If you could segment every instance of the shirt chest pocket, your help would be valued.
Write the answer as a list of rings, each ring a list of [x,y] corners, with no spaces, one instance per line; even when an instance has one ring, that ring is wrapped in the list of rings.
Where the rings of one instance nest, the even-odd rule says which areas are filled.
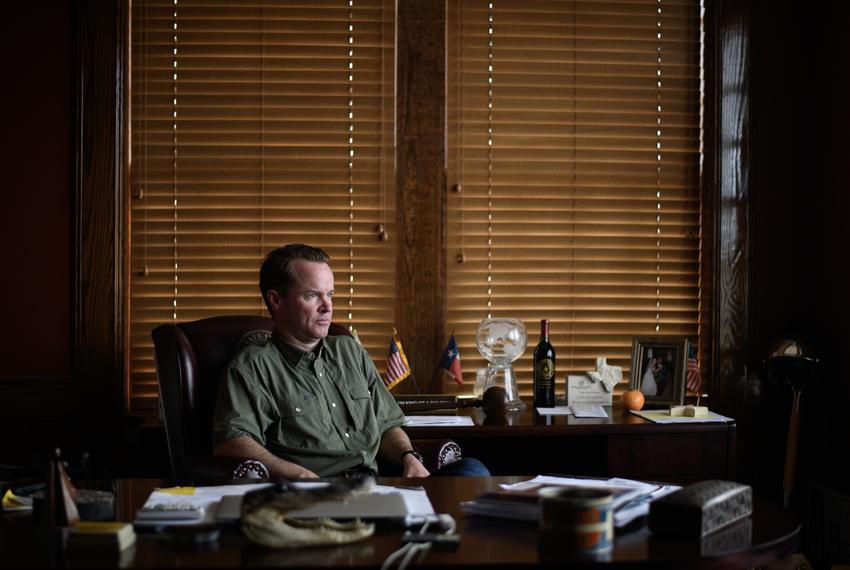
[[[345,401],[355,430],[372,430],[374,423],[374,414],[372,404],[372,397],[368,390],[364,388],[354,388],[348,390],[345,394]]]
[[[287,445],[301,447],[317,442],[322,441],[326,421],[321,409],[318,398],[312,397],[310,398],[283,402],[280,407],[280,438]]]

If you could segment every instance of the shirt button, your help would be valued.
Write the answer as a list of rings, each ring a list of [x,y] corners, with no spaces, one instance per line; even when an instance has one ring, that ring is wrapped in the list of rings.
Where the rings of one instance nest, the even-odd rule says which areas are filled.
[[[361,450],[361,454],[363,455],[367,455],[366,454],[365,450]]]
[[[331,404],[335,409],[336,405],[335,403],[334,403]]]
[[[321,372],[319,372],[318,375],[319,377],[323,377],[323,373]]]
[[[349,439],[350,435],[349,433],[345,433],[344,435],[347,439],[348,437]]]
[[[301,411],[301,409],[296,407],[295,410],[295,411],[300,413]]]

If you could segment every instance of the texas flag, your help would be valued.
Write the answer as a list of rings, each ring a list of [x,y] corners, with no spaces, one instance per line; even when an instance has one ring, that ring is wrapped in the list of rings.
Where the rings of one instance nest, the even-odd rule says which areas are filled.
[[[439,368],[444,370],[457,382],[458,386],[463,384],[462,373],[459,353],[456,341],[454,335],[452,334],[439,364]]]

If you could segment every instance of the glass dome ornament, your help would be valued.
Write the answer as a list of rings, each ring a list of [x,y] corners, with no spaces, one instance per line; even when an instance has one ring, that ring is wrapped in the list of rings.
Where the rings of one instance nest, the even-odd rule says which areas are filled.
[[[526,349],[527,343],[527,331],[522,321],[515,318],[487,318],[482,321],[477,329],[476,342],[479,352],[489,361],[484,384],[484,391],[493,386],[499,386],[505,389],[507,401],[507,411],[516,411],[525,408],[524,402],[519,398],[515,373],[511,363],[520,357]]]

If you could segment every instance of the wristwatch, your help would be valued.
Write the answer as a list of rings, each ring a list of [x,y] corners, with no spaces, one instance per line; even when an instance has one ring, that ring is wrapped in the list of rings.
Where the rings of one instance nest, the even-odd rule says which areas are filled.
[[[400,455],[398,460],[400,464],[402,464],[405,456],[408,455],[413,455],[418,461],[424,465],[425,461],[422,455],[413,449],[410,449],[405,451]]]

